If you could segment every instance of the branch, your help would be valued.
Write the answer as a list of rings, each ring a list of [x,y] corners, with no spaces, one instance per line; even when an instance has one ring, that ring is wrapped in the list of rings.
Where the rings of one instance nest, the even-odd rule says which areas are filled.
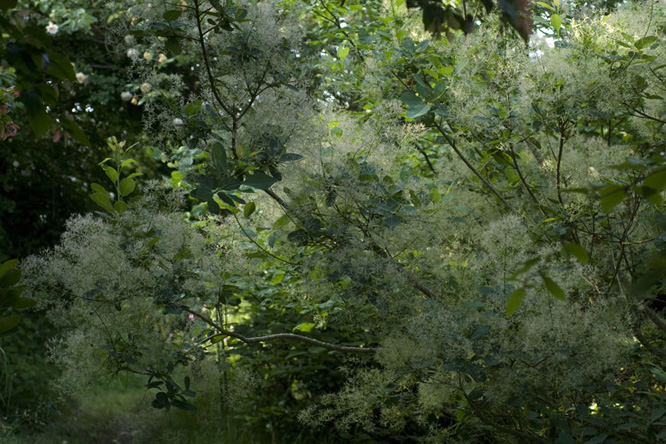
[[[248,337],[238,333],[228,330],[222,328],[210,319],[203,315],[186,307],[182,307],[183,310],[199,318],[218,332],[206,338],[198,343],[203,343],[217,337],[232,337],[249,344],[254,343],[267,342],[280,339],[289,340],[297,340],[332,350],[337,351],[351,353],[364,353],[373,354],[377,352],[377,348],[365,347],[355,347],[341,346],[311,338],[291,333],[282,333],[253,337]]]
[[[666,322],[656,313],[650,308],[646,306],[643,306],[642,311],[658,326],[661,330],[666,331]]]
[[[404,274],[409,282],[418,290],[423,294],[435,300],[441,301],[440,299],[434,292],[417,281],[415,277],[413,277],[409,271],[403,268],[399,268],[396,260],[386,251],[378,245],[371,241],[371,249],[376,253],[387,258],[388,259],[393,261],[398,271]],[[288,215],[292,212],[288,204],[280,197],[276,193],[269,189],[263,190],[280,205]],[[366,231],[359,227],[364,234],[369,235]],[[334,240],[331,236],[330,240]]]
[[[199,4],[199,0],[194,0],[194,6],[196,19],[196,23],[199,36],[199,41],[201,48],[205,66],[206,66],[207,75],[210,83],[212,92],[216,100],[220,106],[230,117],[234,118],[235,114],[226,105],[220,96],[215,84],[215,80],[212,73],[204,40],[203,29],[202,31]]]
[[[543,209],[537,198],[534,194],[532,190],[526,181],[526,180],[521,171],[517,162],[516,154],[513,148],[513,144],[510,144],[510,153],[515,171],[516,171],[523,185],[532,199],[537,205],[542,214],[547,217],[547,215]]]
[[[623,105],[624,105],[636,114],[631,114],[635,117],[642,117],[659,123],[666,124],[666,120],[664,120],[651,116],[646,113],[628,105],[629,104],[623,103]]]
[[[269,189],[266,189],[265,192],[267,194],[274,200],[286,211],[290,211],[290,209],[287,203],[273,191]]]
[[[458,148],[454,141],[451,138],[444,130],[440,124],[433,120],[433,124],[446,140],[447,142],[453,149],[458,156],[475,175],[480,179],[501,202],[514,214],[518,215],[518,213],[495,188],[488,180],[479,173],[476,169],[462,153]]]
[[[564,204],[561,193],[561,163],[563,152],[564,145],[565,141],[564,135],[562,132],[560,135],[558,155],[557,154],[556,175],[556,187],[558,200],[560,205],[564,206]]]
[[[649,342],[636,327],[634,330],[634,334],[636,338],[645,348],[653,354],[663,359],[666,359],[666,351],[656,347],[649,343]]]
[[[437,176],[437,174],[427,154],[424,149],[414,142],[413,144],[416,148],[423,156],[429,168],[433,174],[433,175]]]

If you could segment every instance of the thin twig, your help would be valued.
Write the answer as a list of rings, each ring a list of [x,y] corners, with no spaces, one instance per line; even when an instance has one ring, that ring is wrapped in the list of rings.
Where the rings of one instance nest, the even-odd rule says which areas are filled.
[[[428,155],[427,154],[424,149],[414,142],[413,144],[416,148],[423,156],[429,168],[434,175],[437,176],[437,174],[432,163],[431,162]]]
[[[216,100],[220,106],[230,117],[234,118],[234,114],[230,108],[226,105],[220,96],[215,84],[215,80],[211,68],[209,61],[201,25],[201,20],[199,8],[200,4],[199,0],[195,0],[194,5],[197,29],[199,34],[199,38],[198,42],[200,43],[202,54],[206,68],[207,74],[211,87],[212,92]]]
[[[378,349],[370,347],[357,347],[341,346],[296,334],[290,333],[280,333],[254,337],[248,337],[238,333],[223,328],[202,314],[186,307],[182,307],[183,310],[199,318],[218,332],[205,338],[206,341],[223,336],[236,338],[243,342],[250,344],[255,343],[267,342],[280,339],[287,340],[297,340],[332,350],[350,353],[376,353]]]
[[[449,145],[450,145],[457,155],[466,165],[491,191],[510,211],[517,215],[518,213],[495,188],[486,178],[481,175],[465,156],[464,156],[455,143],[442,127],[442,126],[433,119],[433,124],[446,140]]]

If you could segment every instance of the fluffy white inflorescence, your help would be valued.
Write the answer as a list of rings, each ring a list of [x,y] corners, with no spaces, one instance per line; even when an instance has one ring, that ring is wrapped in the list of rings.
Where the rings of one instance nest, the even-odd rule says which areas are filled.
[[[115,366],[134,366],[138,369],[160,368],[178,346],[167,340],[170,332],[179,331],[177,316],[165,317],[163,311],[170,298],[186,298],[194,305],[201,298],[208,298],[219,284],[218,280],[224,264],[213,246],[203,237],[175,216],[127,211],[113,224],[94,216],[81,216],[71,219],[59,245],[45,255],[26,259],[22,265],[26,282],[41,306],[47,308],[52,322],[62,328],[63,336],[51,349],[51,357],[65,370],[57,385],[66,393],[80,392]],[[100,367],[99,362],[107,361],[108,367]],[[147,242],[152,240],[154,245],[147,249]]]

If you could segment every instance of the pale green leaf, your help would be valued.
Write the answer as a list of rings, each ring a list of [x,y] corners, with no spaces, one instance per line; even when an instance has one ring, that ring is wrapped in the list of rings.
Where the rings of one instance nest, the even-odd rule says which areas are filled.
[[[347,56],[349,53],[349,49],[348,47],[340,46],[337,50],[337,55],[340,60],[344,61]]]
[[[297,326],[293,328],[293,331],[296,331],[311,332],[315,325],[314,323],[306,323],[304,322],[297,325]]]
[[[543,280],[547,290],[556,298],[562,300],[566,299],[564,291],[560,288],[558,284],[550,278],[544,275],[542,275]]]
[[[122,214],[127,210],[128,204],[123,201],[122,201],[119,200],[114,203],[114,209],[119,213],[117,214]]]
[[[1,276],[8,270],[12,268],[16,268],[18,265],[18,259],[12,259],[5,262],[0,265],[0,276]]]
[[[119,187],[119,191],[120,193],[123,197],[127,196],[133,192],[135,188],[136,184],[134,180],[130,178],[125,178],[120,181]]]
[[[250,202],[245,205],[243,210],[243,214],[245,218],[249,218],[254,212],[256,209],[256,205],[254,202]]]
[[[105,165],[104,170],[107,176],[114,184],[117,183],[118,179],[118,173],[116,169],[110,166],[106,166]]]
[[[508,316],[516,312],[521,306],[525,296],[526,290],[523,286],[513,291],[509,298],[507,303],[506,314]]]

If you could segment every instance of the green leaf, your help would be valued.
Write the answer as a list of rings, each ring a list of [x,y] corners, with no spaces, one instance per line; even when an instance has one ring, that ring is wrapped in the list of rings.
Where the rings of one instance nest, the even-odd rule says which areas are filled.
[[[454,67],[452,66],[444,66],[440,68],[439,67],[438,72],[444,75],[449,76],[453,73],[454,69]]]
[[[512,277],[515,278],[521,274],[522,274],[531,269],[534,265],[538,263],[540,259],[537,257],[538,258],[533,258],[528,260],[524,262],[522,267],[515,271]]]
[[[254,173],[254,174],[246,177],[242,184],[243,185],[253,188],[257,190],[266,190],[279,180],[259,171]]]
[[[605,433],[602,433],[584,442],[584,444],[600,444],[604,442],[608,437],[609,435]]]
[[[191,116],[197,114],[200,110],[202,106],[202,104],[201,100],[197,100],[187,104],[183,109],[183,111],[187,116]]]
[[[564,291],[559,287],[559,285],[550,278],[542,274],[543,281],[548,291],[556,298],[562,300],[566,299]]]
[[[5,273],[0,276],[0,288],[5,288],[10,287],[17,284],[20,280],[21,276],[21,271],[15,268],[9,268]]]
[[[214,168],[219,172],[224,174],[227,170],[227,160],[226,151],[224,147],[221,143],[217,142],[213,146],[211,152],[212,163]]]
[[[105,188],[101,185],[97,183],[91,183],[91,188],[94,192],[99,193],[105,193],[107,192]]]
[[[589,262],[589,257],[588,253],[585,248],[577,244],[568,242],[564,244],[564,250],[569,254],[577,258],[581,263],[588,264]]]
[[[559,34],[559,31],[562,25],[562,21],[561,17],[557,14],[553,14],[550,18],[550,22],[554,30]]]
[[[110,166],[105,166],[104,169],[105,173],[110,180],[115,184],[117,183],[118,179],[118,173],[116,169]]]
[[[281,162],[285,162],[296,161],[302,159],[303,157],[302,155],[294,153],[285,153],[280,156],[280,160]]]
[[[50,51],[48,53],[49,65],[46,72],[61,80],[65,80],[74,81],[76,77],[73,66],[69,58],[62,54]]]
[[[666,187],[666,169],[658,171],[647,176],[643,182],[643,186],[650,188],[657,191],[663,191]]]
[[[114,210],[110,200],[108,193],[104,192],[96,192],[91,195],[91,199],[98,205],[109,213],[114,213]]]
[[[120,193],[123,197],[127,196],[133,192],[135,188],[136,184],[134,180],[130,178],[125,178],[120,181],[119,187],[119,191]]]
[[[12,259],[6,261],[0,265],[0,276],[1,276],[8,270],[12,268],[16,268],[18,265],[18,259]]]
[[[44,136],[48,132],[52,125],[52,119],[50,115],[45,111],[40,109],[34,112],[29,111],[27,116],[29,125],[33,130],[35,134],[35,137],[40,138]]]
[[[293,328],[293,331],[296,331],[311,332],[315,325],[314,323],[306,323],[304,322],[297,325],[297,326]]]
[[[12,287],[8,288],[4,288],[0,289],[0,308],[7,308],[12,307],[19,300],[21,291],[17,291],[17,287]]]
[[[513,291],[508,300],[507,305],[506,311],[506,315],[509,316],[517,311],[521,307],[526,291],[524,287],[521,287]]]
[[[18,3],[18,0],[0,0],[0,9],[4,11],[11,9],[16,7]]]
[[[171,22],[177,20],[182,14],[182,10],[177,9],[179,10],[168,10],[164,12],[163,17],[167,22]]]
[[[634,45],[638,50],[641,50],[650,45],[658,40],[658,37],[654,36],[649,36],[642,38],[635,42]]]
[[[337,50],[337,55],[340,60],[344,61],[347,56],[349,53],[349,47],[339,46]]]
[[[167,38],[167,40],[165,44],[165,48],[170,52],[175,55],[177,55],[181,54],[182,50],[182,45],[180,39],[177,37],[172,36]]]
[[[523,7],[524,3],[519,0],[498,0],[498,6],[502,13],[504,20],[508,21],[513,28],[518,32],[525,42],[529,41],[529,37],[532,33],[531,24],[531,17],[525,14]],[[527,10],[527,14],[529,14],[529,10]]]
[[[91,143],[88,137],[85,133],[75,121],[71,119],[64,117],[60,117],[60,123],[62,126],[75,140],[83,145],[90,146]]]
[[[406,116],[409,118],[416,118],[422,116],[426,114],[430,111],[431,107],[431,105],[426,104],[422,104],[414,107],[410,107],[406,112]]]
[[[414,91],[409,90],[405,91],[401,94],[401,100],[408,108],[405,115],[409,118],[415,118],[426,114],[431,108],[431,106],[424,103],[421,97],[417,95]]]
[[[248,202],[244,207],[243,213],[245,218],[249,218],[254,212],[256,209],[256,204],[253,202]]]
[[[623,201],[626,196],[626,191],[623,186],[616,185],[612,185],[607,187],[601,192],[602,196],[600,200],[600,204],[606,213],[610,213],[617,205]]]
[[[127,210],[128,206],[124,201],[119,200],[114,203],[114,208],[117,213],[118,211],[118,214],[122,214]]]
[[[423,105],[423,100],[415,92],[410,90],[406,90],[401,94],[400,98],[403,103],[409,107]]]
[[[21,317],[20,315],[12,315],[0,318],[0,335],[4,335],[12,330],[20,323]]]
[[[216,194],[212,196],[212,200],[218,205],[220,209],[223,209],[228,211],[234,214],[238,214],[241,210],[228,203],[223,201],[218,194]]]
[[[16,302],[12,304],[12,308],[15,309],[22,309],[35,307],[37,304],[35,300],[29,298],[21,297]]]

